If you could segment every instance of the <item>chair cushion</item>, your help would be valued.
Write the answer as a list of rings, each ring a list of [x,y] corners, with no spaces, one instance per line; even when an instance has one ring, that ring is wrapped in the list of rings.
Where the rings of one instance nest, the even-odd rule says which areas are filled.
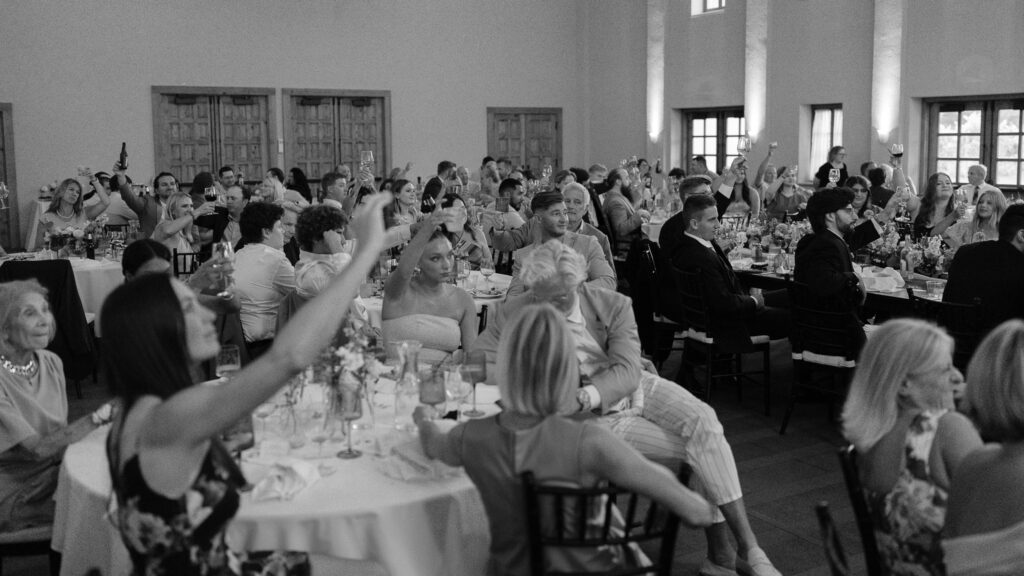
[[[52,525],[41,526],[28,528],[11,532],[0,532],[0,545],[5,544],[10,544],[27,543],[41,541],[49,541],[52,536]]]
[[[801,352],[794,352],[791,359],[827,366],[841,368],[853,368],[857,365],[855,360],[851,360],[841,356],[819,354],[808,351]]]

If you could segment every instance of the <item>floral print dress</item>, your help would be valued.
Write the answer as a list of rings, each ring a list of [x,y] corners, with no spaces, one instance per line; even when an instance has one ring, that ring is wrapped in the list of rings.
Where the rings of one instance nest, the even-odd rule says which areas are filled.
[[[240,505],[239,488],[246,484],[245,478],[219,440],[213,440],[197,476],[190,489],[181,498],[167,498],[150,489],[142,475],[137,454],[130,457],[119,472],[116,467],[120,426],[115,424],[110,433],[107,450],[118,508],[114,517],[134,566],[133,576],[240,576],[270,575],[277,576],[308,576],[310,571],[307,554],[288,552],[237,554],[228,549],[224,534]]]
[[[908,429],[905,446],[905,465],[891,492],[879,493],[865,490],[870,514],[883,563],[893,575],[945,576],[940,536],[944,524],[947,504],[947,492],[931,480],[929,457],[939,421],[946,410],[924,411],[914,417]]]

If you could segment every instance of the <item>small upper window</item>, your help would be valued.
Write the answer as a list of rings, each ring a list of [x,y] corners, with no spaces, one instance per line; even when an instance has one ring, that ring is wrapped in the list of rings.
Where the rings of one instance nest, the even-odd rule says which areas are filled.
[[[723,10],[727,0],[691,0],[691,15],[693,16],[710,13],[718,12]]]

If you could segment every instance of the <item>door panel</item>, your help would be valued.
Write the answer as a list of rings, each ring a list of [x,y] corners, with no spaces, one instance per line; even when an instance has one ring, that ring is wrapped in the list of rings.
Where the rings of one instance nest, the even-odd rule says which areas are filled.
[[[538,177],[544,165],[550,163],[555,171],[561,168],[561,160],[560,111],[549,109],[534,111],[527,109],[488,109],[488,154],[496,158],[508,157],[514,166],[524,166],[532,170]]]
[[[324,174],[332,170],[335,165],[335,107],[332,98],[314,99],[294,97],[292,106],[290,127],[294,143],[292,164],[303,170],[310,182],[315,182]]]
[[[177,176],[183,182],[191,182],[196,174],[203,171],[215,171],[217,167],[211,166],[212,126],[210,113],[211,109],[211,98],[203,96],[191,98],[185,98],[172,95],[162,95],[159,113],[160,128],[157,137],[159,141],[158,150],[158,169],[169,171]],[[129,165],[131,165],[131,151],[129,151]]]
[[[266,141],[267,117],[267,98],[258,96],[230,97],[219,98],[219,125],[221,137],[220,153],[220,164],[232,166],[236,173],[240,172],[244,174],[247,180],[262,180],[264,174],[269,167]]]

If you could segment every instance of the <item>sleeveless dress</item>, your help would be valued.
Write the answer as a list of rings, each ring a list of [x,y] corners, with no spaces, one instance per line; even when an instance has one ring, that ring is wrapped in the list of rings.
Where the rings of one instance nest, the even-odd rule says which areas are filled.
[[[931,480],[929,457],[940,418],[947,410],[925,411],[914,417],[908,429],[905,445],[905,466],[891,491],[886,494],[865,490],[870,514],[883,563],[893,575],[945,575],[940,537],[945,520],[947,501],[947,492]]]
[[[788,197],[783,196],[780,189],[774,196],[771,201],[765,208],[770,217],[782,221],[788,214],[797,213],[800,209],[800,205],[808,201],[808,194],[801,188],[797,187],[792,195]]]
[[[461,346],[461,327],[455,319],[427,314],[412,314],[382,321],[382,333],[386,341],[411,340],[419,341],[422,345],[419,360],[428,364],[437,364],[442,362]]]
[[[116,523],[132,560],[134,576],[229,576],[266,574],[297,576],[310,574],[307,554],[293,552],[253,553],[245,557],[232,552],[225,541],[226,528],[238,510],[240,502],[239,488],[246,484],[245,478],[219,440],[212,440],[199,472],[190,489],[178,499],[167,498],[149,488],[142,474],[137,452],[126,461],[121,470],[117,469],[121,428],[119,420],[111,429],[107,447],[109,465],[117,502]]]
[[[532,427],[516,430],[503,426],[498,416],[469,421],[456,427],[447,437],[449,451],[459,456],[468,475],[479,490],[488,518],[491,536],[489,574],[501,576],[528,576],[530,558],[524,500],[519,474],[530,470],[538,482],[581,487],[580,445],[593,426],[600,426],[594,421],[579,421],[559,416],[549,416]],[[600,548],[583,548],[572,551],[550,551],[545,560],[547,570],[602,573],[611,569],[649,565],[649,561],[637,547],[624,548],[608,546]],[[600,529],[604,522],[604,516],[599,517],[591,509],[586,525]],[[622,521],[616,510],[612,525],[621,527]],[[571,526],[575,523],[567,518],[566,525]],[[505,413],[504,417],[516,417]]]

